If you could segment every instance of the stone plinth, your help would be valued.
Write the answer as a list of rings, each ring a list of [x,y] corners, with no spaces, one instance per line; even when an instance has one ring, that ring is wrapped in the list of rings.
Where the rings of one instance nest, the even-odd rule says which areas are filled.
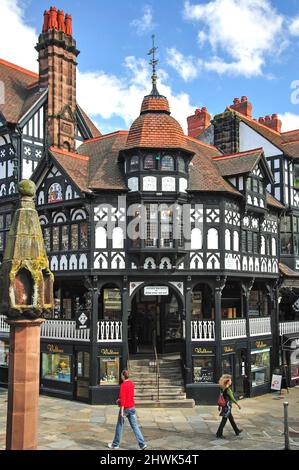
[[[6,450],[35,450],[37,446],[38,414],[39,388],[40,354],[40,328],[43,321],[41,318],[36,320],[12,320],[8,321],[10,328],[10,345],[9,368],[8,400],[7,421]]]

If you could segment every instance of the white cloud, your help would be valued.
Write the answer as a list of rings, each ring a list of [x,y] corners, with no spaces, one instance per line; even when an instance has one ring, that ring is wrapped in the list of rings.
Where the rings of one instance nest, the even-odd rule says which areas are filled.
[[[281,119],[282,123],[282,132],[286,132],[292,130],[299,129],[299,115],[288,112],[287,112],[283,114],[279,114],[279,119]]]
[[[114,117],[119,117],[123,119],[127,127],[131,126],[132,121],[139,116],[141,104],[144,96],[151,91],[151,84],[150,71],[147,62],[143,59],[137,59],[136,57],[130,56],[125,59],[124,65],[126,73],[120,76],[110,75],[102,71],[86,73],[79,72],[77,84],[78,88],[78,101],[85,111],[96,119],[110,119]],[[187,124],[186,120],[189,115],[193,113],[195,106],[191,106],[189,95],[185,93],[174,94],[170,86],[164,84],[168,77],[165,71],[159,70],[160,79],[158,82],[158,89],[160,93],[166,96],[169,100],[173,116],[178,120],[186,132]]]
[[[215,71],[220,74],[243,75],[247,77],[262,75],[264,66],[268,57],[272,54],[277,55],[287,43],[284,33],[284,16],[276,11],[268,0],[212,0],[203,4],[190,4],[189,0],[185,1],[184,15],[185,19],[200,22],[201,29],[198,34],[199,44],[209,42],[213,56],[212,60],[207,60],[205,64],[206,69]]]
[[[0,57],[4,59],[36,72],[38,71],[37,55],[33,49],[37,42],[37,33],[34,28],[26,24],[23,3],[18,0],[0,0],[0,16],[1,20],[0,37]]]
[[[143,9],[143,14],[141,18],[139,19],[135,19],[131,22],[130,26],[135,29],[137,34],[139,35],[143,35],[153,31],[155,25],[153,22],[153,11],[151,7],[147,5]]]
[[[167,49],[167,63],[175,69],[183,79],[186,82],[191,80],[197,77],[199,73],[202,66],[202,61],[191,56],[186,57],[175,48]]]
[[[299,36],[299,17],[295,17],[297,18],[292,19],[289,24],[289,31],[291,35],[295,36]]]

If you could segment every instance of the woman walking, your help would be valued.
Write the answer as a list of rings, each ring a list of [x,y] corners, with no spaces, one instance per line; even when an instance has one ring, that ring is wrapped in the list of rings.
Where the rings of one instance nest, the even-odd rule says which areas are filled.
[[[223,433],[224,428],[227,422],[227,419],[229,419],[231,425],[237,436],[243,431],[238,428],[234,420],[232,413],[232,404],[235,403],[240,410],[241,408],[239,404],[238,404],[236,399],[230,387],[232,383],[232,379],[231,375],[225,374],[220,378],[219,383],[221,391],[221,394],[218,401],[218,405],[220,410],[220,416],[222,416],[222,420],[216,434],[216,438],[224,438]]]
[[[114,438],[113,442],[108,444],[108,447],[112,449],[118,449],[121,441],[124,422],[124,417],[127,417],[131,427],[134,433],[139,445],[140,450],[144,450],[148,447],[145,443],[144,438],[140,430],[137,422],[135,406],[134,397],[134,383],[129,380],[129,373],[127,370],[123,370],[121,375],[122,383],[120,387],[120,394],[117,403],[120,407],[119,415]]]

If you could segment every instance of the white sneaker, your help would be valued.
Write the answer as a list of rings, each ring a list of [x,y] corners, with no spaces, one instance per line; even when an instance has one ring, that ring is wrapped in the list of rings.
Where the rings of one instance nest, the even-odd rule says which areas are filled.
[[[144,450],[148,447],[145,443],[143,447],[140,447],[140,450]]]
[[[119,446],[113,446],[113,443],[108,443],[108,448],[113,449],[119,449]]]

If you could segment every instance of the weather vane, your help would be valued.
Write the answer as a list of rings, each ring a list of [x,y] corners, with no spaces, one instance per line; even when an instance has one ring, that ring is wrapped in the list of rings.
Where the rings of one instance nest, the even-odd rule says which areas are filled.
[[[152,55],[152,60],[151,58],[150,64],[152,67],[153,71],[152,75],[152,79],[153,89],[151,94],[154,95],[159,95],[157,88],[157,80],[156,67],[159,61],[156,58],[156,52],[158,49],[159,48],[155,46],[155,35],[152,35],[152,48],[149,50],[148,55]]]

